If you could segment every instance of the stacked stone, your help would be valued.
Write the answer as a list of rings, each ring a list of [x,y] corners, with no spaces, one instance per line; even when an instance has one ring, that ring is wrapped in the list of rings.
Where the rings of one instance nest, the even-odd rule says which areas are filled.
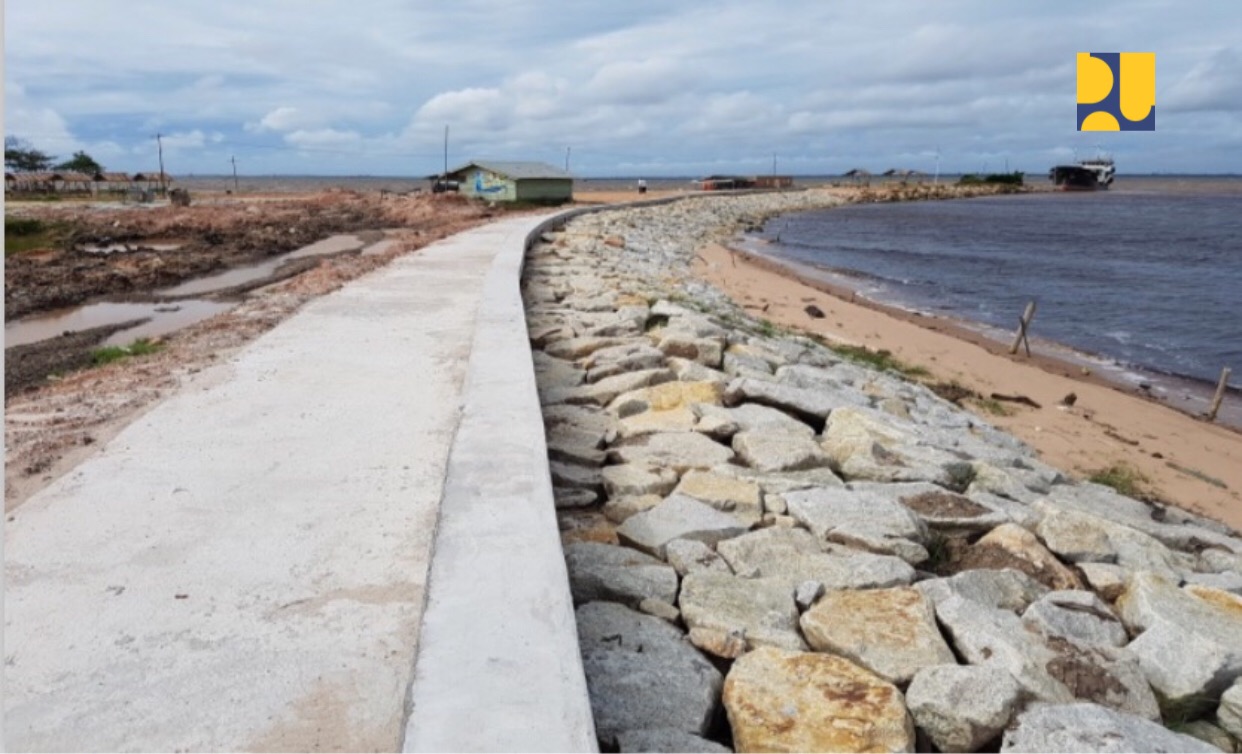
[[[1173,509],[1157,509],[1095,484],[1075,483],[1037,459],[1029,448],[915,383],[848,362],[825,346],[752,320],[717,291],[688,278],[688,263],[701,245],[778,213],[831,204],[832,198],[808,192],[696,200],[597,213],[576,219],[530,251],[523,282],[553,483],[600,746],[621,751],[873,750],[1010,751],[1210,751],[1235,748],[1242,734],[1242,539],[1222,525]]]

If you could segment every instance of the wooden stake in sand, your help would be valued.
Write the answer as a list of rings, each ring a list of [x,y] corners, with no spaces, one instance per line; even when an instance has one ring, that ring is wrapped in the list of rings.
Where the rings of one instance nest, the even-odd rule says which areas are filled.
[[[1208,421],[1214,421],[1223,400],[1225,391],[1231,371],[1230,367],[1223,367],[1212,403],[1206,417]]]
[[[1032,301],[1027,304],[1024,314],[1020,318],[1019,327],[1010,350],[1010,354],[1016,354],[1020,344],[1025,345],[1026,354],[1029,358],[1031,354],[1027,332],[1036,310],[1036,302]]]

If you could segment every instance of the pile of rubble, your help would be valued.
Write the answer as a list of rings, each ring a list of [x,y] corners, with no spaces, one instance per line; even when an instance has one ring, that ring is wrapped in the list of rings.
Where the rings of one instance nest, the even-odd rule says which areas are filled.
[[[1126,498],[1103,486],[1074,482],[1037,459],[1029,448],[917,384],[852,362],[822,344],[755,320],[688,274],[695,249],[772,215],[833,204],[830,195],[805,192],[701,199],[597,213],[575,219],[530,250],[523,283],[553,480],[591,701],[602,747],[624,751],[913,751],[1092,751],[1230,751],[1242,740],[1242,540],[1222,524]]]

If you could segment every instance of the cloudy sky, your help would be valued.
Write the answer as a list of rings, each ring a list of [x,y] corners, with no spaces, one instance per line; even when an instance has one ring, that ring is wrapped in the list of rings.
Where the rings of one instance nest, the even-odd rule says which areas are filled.
[[[1237,0],[1132,0],[1124,2],[953,0],[780,0],[352,0],[4,0],[4,131],[62,158],[82,148],[112,170],[150,170],[156,166],[156,133],[162,134],[166,162],[171,173],[226,174],[235,155],[239,173],[423,175],[440,170],[445,126],[450,126],[450,163],[476,158],[536,159],[564,165],[581,176],[690,176],[716,172],[771,172],[807,174],[837,174],[852,167],[934,169],[938,150],[943,172],[1012,169],[1044,172],[1052,163],[1100,148],[1113,152],[1124,172],[1242,172],[1242,3]],[[1075,55],[1077,51],[1155,51],[1157,58],[1157,132],[1079,134],[1075,130]]]

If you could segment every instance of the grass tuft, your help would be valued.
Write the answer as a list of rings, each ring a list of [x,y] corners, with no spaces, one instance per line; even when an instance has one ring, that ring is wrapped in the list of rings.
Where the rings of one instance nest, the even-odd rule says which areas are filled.
[[[5,257],[40,249],[55,248],[63,244],[65,229],[61,224],[44,222],[35,218],[5,217]]]
[[[1144,495],[1144,486],[1150,480],[1137,469],[1124,463],[1116,463],[1104,469],[1098,470],[1090,474],[1088,481],[1110,487],[1120,494],[1138,499]]]
[[[141,338],[136,340],[128,346],[107,346],[95,349],[91,352],[92,364],[98,366],[110,363],[128,357],[145,355],[158,352],[162,348],[161,344],[154,343],[147,339]]]
[[[882,349],[875,351],[862,346],[825,343],[833,352],[849,361],[874,368],[881,371],[893,371],[908,377],[926,377],[931,375],[925,367],[905,364],[893,356],[890,351]]]

